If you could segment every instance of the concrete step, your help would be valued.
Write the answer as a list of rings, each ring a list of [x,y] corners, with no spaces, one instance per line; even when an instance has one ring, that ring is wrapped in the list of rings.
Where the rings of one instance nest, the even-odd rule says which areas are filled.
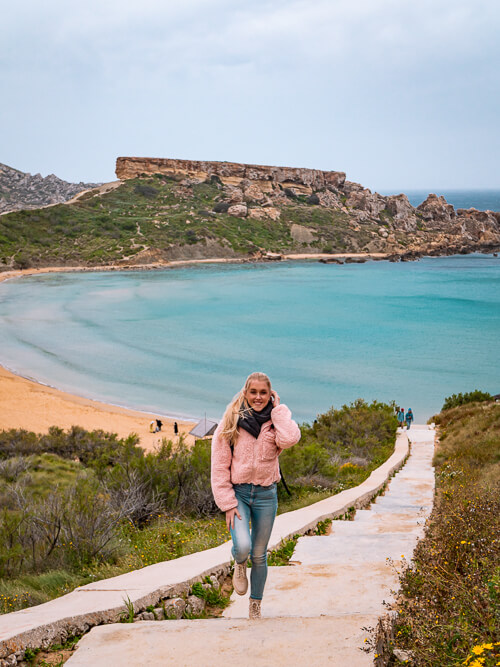
[[[361,563],[357,565],[346,565],[341,568],[333,564],[269,567],[262,609],[262,617],[318,617],[324,615],[332,617],[373,614],[378,615],[384,613],[384,603],[392,600],[390,589],[397,585],[397,577],[393,568],[385,560],[380,562]],[[242,596],[234,596],[232,603],[224,613],[225,618],[248,618],[248,595]]]
[[[224,619],[186,620],[97,626],[79,642],[78,649],[67,662],[68,667],[106,667],[117,664],[126,667],[192,667],[196,665],[204,667],[222,667],[231,664],[256,667],[274,667],[288,665],[303,667],[330,665],[334,667],[372,667],[373,655],[362,652],[367,633],[361,628],[373,625],[374,615],[350,615],[338,619],[324,616],[317,618],[270,618],[250,622],[246,619]]]
[[[292,559],[299,562],[303,565],[316,565],[329,563],[338,567],[342,567],[354,564],[369,564],[375,562],[385,562],[387,558],[398,562],[403,554],[407,557],[412,554],[417,541],[417,535],[410,533],[383,533],[375,534],[356,535],[351,539],[342,540],[326,537],[307,537],[299,539],[295,550]]]

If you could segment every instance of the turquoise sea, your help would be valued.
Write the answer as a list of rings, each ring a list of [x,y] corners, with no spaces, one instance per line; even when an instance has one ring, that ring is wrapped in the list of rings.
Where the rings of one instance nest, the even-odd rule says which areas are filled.
[[[413,410],[419,423],[440,410],[444,398],[452,393],[477,389],[500,393],[500,259],[488,254],[425,259],[407,263],[369,262],[359,265],[326,265],[313,261],[270,264],[206,265],[160,271],[65,274],[47,274],[0,283],[0,363],[21,374],[81,395],[166,415],[219,418],[225,406],[250,371],[263,370],[271,376],[275,388],[300,422],[313,420],[317,413],[359,398],[393,401]]]

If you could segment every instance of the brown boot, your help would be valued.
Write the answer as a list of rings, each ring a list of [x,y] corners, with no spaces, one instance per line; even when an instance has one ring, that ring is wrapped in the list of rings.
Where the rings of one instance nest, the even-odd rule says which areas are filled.
[[[249,620],[261,619],[261,600],[249,598]]]
[[[248,587],[247,571],[247,562],[246,560],[242,563],[235,563],[232,581],[235,592],[240,595],[244,595],[247,591]]]

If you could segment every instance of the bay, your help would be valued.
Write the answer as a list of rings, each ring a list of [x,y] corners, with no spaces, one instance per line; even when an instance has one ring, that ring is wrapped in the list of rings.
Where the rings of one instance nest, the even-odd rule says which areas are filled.
[[[272,264],[214,264],[159,271],[47,274],[0,283],[0,363],[16,372],[73,393],[161,414],[199,418],[205,414],[217,420],[250,371],[261,370],[269,374],[274,386],[299,421],[310,421],[334,404],[337,408],[358,398],[392,401],[413,410],[419,423],[439,410],[446,395],[478,388],[498,394],[500,388],[500,259],[487,254],[454,257],[428,258],[409,263],[368,262],[360,265],[325,265],[315,262],[287,262]]]

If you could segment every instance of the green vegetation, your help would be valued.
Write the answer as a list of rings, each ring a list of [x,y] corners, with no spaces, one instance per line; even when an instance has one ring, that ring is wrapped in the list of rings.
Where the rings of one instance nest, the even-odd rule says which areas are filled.
[[[88,432],[76,426],[65,431],[54,427],[44,436],[22,430],[0,431],[0,614],[40,603],[68,592],[77,586],[216,546],[229,539],[224,518],[214,504],[210,484],[210,441],[199,441],[189,450],[182,441],[175,447],[167,440],[154,452],[144,452],[134,434],[125,439],[100,431]],[[396,427],[393,407],[380,403],[367,404],[361,400],[320,416],[313,425],[302,425],[302,443],[282,453],[282,465],[294,495],[280,502],[280,513],[308,505],[361,481],[393,451]]]
[[[470,403],[487,401],[491,401],[492,397],[490,393],[477,390],[475,390],[470,392],[454,394],[451,396],[446,398],[442,408],[442,411]]]
[[[466,663],[470,667],[487,667],[498,663],[500,652],[498,633],[500,620],[500,404],[483,402],[460,405],[444,411],[433,418],[439,428],[439,443],[435,456],[437,495],[426,536],[418,545],[411,564],[407,565],[401,576],[401,593],[399,599],[399,613],[395,629],[396,646],[412,654],[411,664],[444,667]]]
[[[205,577],[205,586],[200,581],[192,585],[191,592],[192,594],[204,600],[211,607],[218,607],[222,609],[228,606],[230,598],[223,595],[220,587],[213,586],[212,582],[210,581],[209,577]]]
[[[294,537],[284,541],[282,540],[280,547],[270,552],[269,552],[267,561],[269,566],[283,566],[288,565],[291,557],[295,549],[299,536],[300,535],[294,535]]]
[[[397,427],[394,405],[376,402],[369,404],[359,399],[350,405],[345,405],[340,409],[331,409],[318,417],[312,425],[303,424],[301,441],[296,446],[283,452],[280,457],[280,464],[288,484],[295,494],[300,492],[300,488],[314,489],[322,491],[338,492],[359,484],[367,478],[371,471],[383,463],[393,452]]]
[[[362,232],[356,232],[350,227],[349,216],[345,212],[314,205],[307,197],[295,197],[282,207],[281,220],[241,218],[227,215],[228,204],[221,184],[215,179],[187,186],[172,178],[159,174],[127,180],[115,189],[97,196],[90,191],[71,204],[64,204],[33,210],[16,211],[0,217],[0,264],[21,269],[38,266],[63,265],[100,265],[132,259],[143,250],[155,251],[154,257],[168,257],[172,247],[183,247],[214,242],[237,254],[244,255],[260,250],[279,252],[303,251],[302,244],[295,243],[290,234],[290,226],[294,223],[306,225],[317,232],[318,238],[312,245],[321,248],[326,245],[340,251],[355,250],[370,240],[378,225],[374,222],[364,224]]]

